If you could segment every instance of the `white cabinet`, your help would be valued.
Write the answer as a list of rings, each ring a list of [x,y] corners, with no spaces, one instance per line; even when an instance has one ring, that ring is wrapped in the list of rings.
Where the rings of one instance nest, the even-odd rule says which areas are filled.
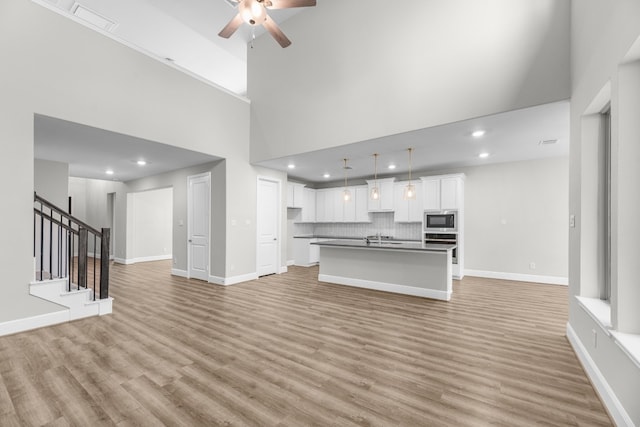
[[[304,184],[295,183],[287,182],[287,208],[302,208],[304,201]]]
[[[424,210],[459,210],[463,208],[464,185],[464,174],[457,174],[455,175],[449,175],[426,177],[421,177],[422,183],[423,202]]]
[[[376,201],[368,197],[368,211],[372,212],[387,211],[393,211],[394,207],[394,184],[395,178],[387,178],[383,179],[378,179],[377,182],[379,197]],[[368,186],[368,194],[370,194],[372,189],[377,181],[371,180],[367,180]]]
[[[316,222],[334,222],[332,221],[334,214],[333,210],[334,208],[334,204],[333,195],[331,189],[323,189],[321,190],[316,190]]]
[[[352,194],[353,198],[355,202],[355,222],[371,222],[370,215],[368,209],[368,186],[355,186],[355,194]]]
[[[351,193],[351,199],[345,203],[343,196],[344,187],[316,190],[316,222],[322,222],[326,223],[331,222],[345,223],[362,222],[370,222],[367,207],[367,190],[366,186],[354,186],[348,188]]]
[[[422,218],[424,210],[423,205],[422,181],[412,181],[412,183],[415,187],[416,194],[416,198],[412,200],[404,200],[404,189],[409,182],[407,181],[395,183],[394,192],[394,222],[422,222]]]
[[[301,222],[306,223],[312,223],[316,221],[316,190],[308,188],[303,188],[303,202],[301,216]]]

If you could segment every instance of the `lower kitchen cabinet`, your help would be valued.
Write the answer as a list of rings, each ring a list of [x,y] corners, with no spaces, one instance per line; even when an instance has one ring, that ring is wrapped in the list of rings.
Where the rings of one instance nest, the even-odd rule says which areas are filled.
[[[315,265],[319,262],[319,253],[320,249],[319,246],[310,244],[315,242],[329,240],[329,239],[314,238],[310,237],[311,238],[294,238],[294,265],[299,266],[307,267]]]

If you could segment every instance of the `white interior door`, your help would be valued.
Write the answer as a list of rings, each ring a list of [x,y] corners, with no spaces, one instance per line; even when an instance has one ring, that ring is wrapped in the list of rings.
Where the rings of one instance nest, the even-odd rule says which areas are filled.
[[[269,274],[273,274],[278,272],[279,234],[279,209],[280,203],[279,182],[260,178],[258,179],[257,222],[258,243],[257,246],[257,270],[258,276],[263,276]]]
[[[210,173],[188,177],[188,274],[190,278],[195,278],[203,280],[208,280],[209,265],[209,252],[210,202]]]

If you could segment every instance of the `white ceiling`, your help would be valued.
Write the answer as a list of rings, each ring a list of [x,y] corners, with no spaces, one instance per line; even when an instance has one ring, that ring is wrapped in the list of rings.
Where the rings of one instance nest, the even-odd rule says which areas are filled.
[[[335,181],[344,178],[343,159],[348,158],[348,165],[353,168],[347,172],[350,178],[372,177],[374,170],[374,153],[378,153],[378,174],[398,175],[407,173],[409,169],[408,148],[413,148],[413,171],[431,170],[561,156],[569,155],[569,101],[558,102],[454,123],[346,145],[330,149],[306,153],[257,163],[262,166],[289,172],[289,176],[307,182]],[[485,135],[476,139],[470,134],[477,130],[486,130]],[[548,140],[557,140],[556,144],[539,144]],[[480,153],[489,153],[489,158],[478,158]],[[392,171],[387,168],[390,163],[396,165],[396,169]],[[323,178],[324,173],[330,173],[330,178]],[[295,169],[288,169],[289,164],[295,165]]]
[[[217,34],[237,13],[237,9],[225,0],[34,0],[35,2],[51,8],[70,18],[96,29],[93,25],[73,14],[79,4],[84,9],[98,14],[114,23],[106,30],[106,34],[135,47],[163,61],[169,58],[174,65],[191,72],[234,93],[245,96],[247,88],[247,48],[253,36],[253,29],[244,23],[230,39],[221,38]],[[280,24],[292,16],[305,10],[306,8],[270,10],[268,15]],[[255,37],[265,34],[263,26],[255,27]]]
[[[569,151],[569,103],[565,101],[361,142],[330,149],[261,162],[259,165],[288,172],[291,177],[314,183],[343,179],[342,158],[349,158],[349,178],[370,177],[374,172],[372,153],[379,153],[379,174],[402,174],[408,171],[408,147],[414,148],[413,170],[430,170],[567,155]],[[246,91],[247,59],[247,45],[252,39],[252,30],[244,24],[229,40],[216,35],[237,12],[226,0],[32,0],[105,34],[147,53],[161,61],[171,58],[175,66],[237,94],[244,95]],[[218,158],[93,128],[40,116],[36,120],[36,157],[69,163],[72,176],[105,179],[104,170],[113,167],[117,173],[111,178],[124,181],[210,161]],[[72,15],[78,4],[114,22],[106,32]],[[313,13],[313,7],[269,11],[278,24],[298,13]],[[141,155],[152,162],[143,168],[138,167],[134,162]],[[482,127],[487,133],[481,138],[471,138],[471,132]],[[540,140],[558,139],[555,145],[539,145]],[[482,151],[491,154],[485,160],[477,157]],[[398,168],[392,172],[385,168],[392,162]],[[286,168],[289,163],[296,164],[295,170]],[[329,173],[331,178],[323,178],[323,173]],[[257,31],[257,37],[265,31]]]
[[[73,177],[121,181],[131,180],[219,160],[220,158],[142,139],[41,115],[35,115],[34,158],[65,163],[69,164],[69,174]],[[137,160],[144,160],[148,163],[142,167],[137,164]],[[108,169],[114,171],[113,175],[105,174]]]

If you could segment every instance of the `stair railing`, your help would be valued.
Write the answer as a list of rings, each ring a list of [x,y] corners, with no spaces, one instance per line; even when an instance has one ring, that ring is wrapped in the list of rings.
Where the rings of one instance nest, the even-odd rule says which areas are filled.
[[[109,298],[109,266],[110,228],[103,228],[99,231],[75,217],[38,195],[34,191],[34,245],[33,250],[36,272],[36,280],[41,281],[59,278],[66,278],[68,291],[78,289],[88,289],[91,281],[93,290],[93,300]],[[96,290],[96,283],[100,286]],[[89,260],[91,254],[91,265]]]

